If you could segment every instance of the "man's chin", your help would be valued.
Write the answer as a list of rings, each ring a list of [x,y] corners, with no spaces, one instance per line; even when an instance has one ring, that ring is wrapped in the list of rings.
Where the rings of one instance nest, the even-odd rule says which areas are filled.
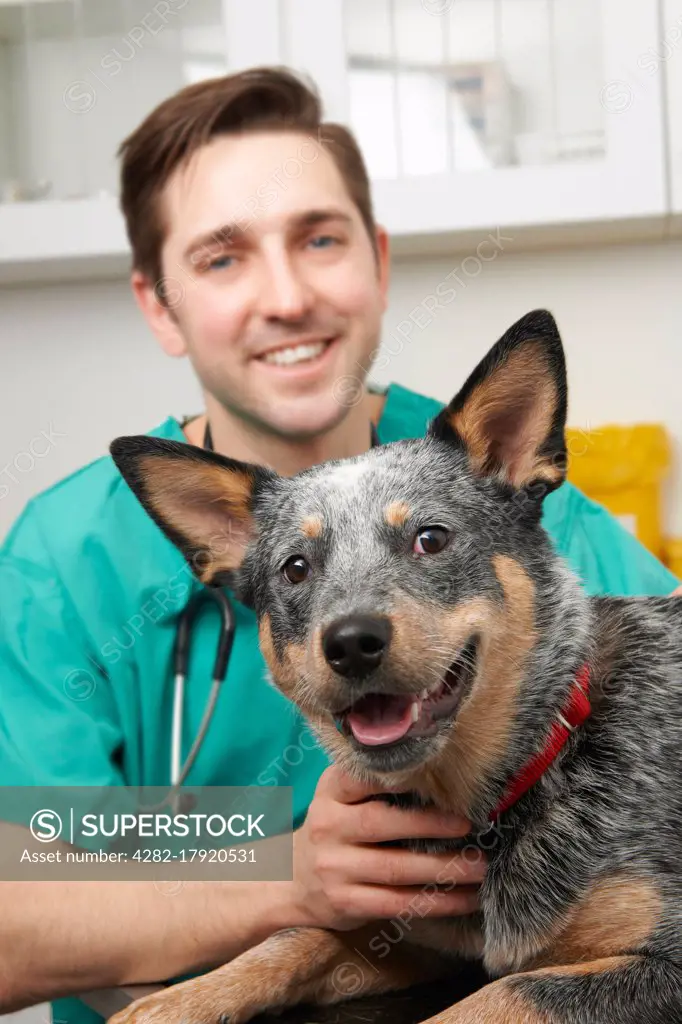
[[[311,439],[335,428],[367,397],[364,379],[349,372],[319,382],[318,386],[291,394],[290,388],[282,386],[261,386],[254,393],[254,407],[259,410],[259,417],[279,433],[302,440]]]
[[[327,396],[318,396],[310,403],[303,399],[292,402],[283,402],[279,399],[276,417],[272,416],[272,407],[267,410],[263,418],[274,432],[283,439],[295,443],[303,444],[323,438],[341,422],[345,419],[348,410],[342,407]]]

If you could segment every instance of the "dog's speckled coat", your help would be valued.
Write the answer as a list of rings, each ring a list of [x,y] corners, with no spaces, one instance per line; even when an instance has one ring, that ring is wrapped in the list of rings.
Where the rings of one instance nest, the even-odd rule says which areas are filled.
[[[260,1011],[306,999],[333,1002],[345,996],[337,972],[348,965],[364,973],[357,994],[388,989],[461,968],[462,956],[481,957],[493,981],[433,1019],[442,1024],[668,1024],[682,1019],[682,598],[588,598],[553,550],[540,524],[542,498],[565,478],[566,377],[561,343],[552,316],[540,310],[518,321],[490,352],[423,439],[397,442],[345,461],[320,465],[290,478],[180,444],[145,437],[116,440],[111,449],[117,465],[148,511],[208,584],[228,583],[259,617],[261,644],[275,683],[304,710],[335,760],[356,776],[397,780],[408,794],[401,802],[433,804],[465,814],[475,825],[468,845],[482,845],[490,859],[478,914],[446,922],[413,915],[397,942],[385,921],[350,934],[316,929],[287,930],[210,974],[133,1005],[113,1019],[141,1024],[215,1024],[225,1015],[238,1024]],[[413,694],[436,682],[471,639],[459,708],[426,736],[410,735],[389,746],[362,746],[335,720],[364,693]],[[488,831],[488,819],[511,777],[541,747],[583,664],[589,664],[592,712],[540,780]],[[377,669],[364,679],[339,675],[325,659],[321,639],[328,624],[356,613],[385,616],[393,624],[389,649]],[[447,545],[435,554],[415,554],[414,536],[435,524],[447,530]],[[282,565],[296,555],[304,559],[305,577],[293,585],[282,575]],[[434,850],[460,848],[463,841],[417,843]]]

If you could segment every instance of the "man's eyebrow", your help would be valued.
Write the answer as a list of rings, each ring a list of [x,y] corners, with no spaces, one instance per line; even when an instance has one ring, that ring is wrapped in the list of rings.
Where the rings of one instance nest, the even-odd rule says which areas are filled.
[[[315,209],[307,212],[298,219],[298,226],[305,228],[314,226],[317,224],[331,220],[337,220],[348,224],[352,223],[352,216],[339,209],[332,207],[330,208]]]
[[[247,231],[236,222],[224,224],[198,236],[190,242],[183,253],[183,257],[187,259],[200,250],[210,250],[217,246],[228,244],[239,244],[243,242]]]
[[[183,257],[187,259],[200,250],[210,251],[213,247],[229,244],[243,244],[249,228],[241,226],[238,221],[226,223],[199,236],[191,241],[183,253]],[[304,230],[322,223],[334,220],[348,224],[352,224],[352,216],[339,209],[332,207],[309,210],[295,219],[293,229],[295,231]]]

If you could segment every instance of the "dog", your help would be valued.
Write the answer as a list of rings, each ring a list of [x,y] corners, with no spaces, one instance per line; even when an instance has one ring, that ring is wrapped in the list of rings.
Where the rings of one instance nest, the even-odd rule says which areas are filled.
[[[344,999],[339,969],[357,972],[356,995],[386,992],[465,969],[466,959],[483,962],[490,983],[432,1018],[438,1024],[667,1024],[682,1021],[682,598],[588,597],[541,527],[543,499],[566,479],[566,367],[561,340],[552,314],[540,309],[517,321],[491,349],[455,397],[430,423],[425,437],[382,445],[356,457],[317,465],[290,478],[187,445],[148,437],[119,438],[110,446],[114,461],[143,506],[208,585],[226,585],[258,615],[260,646],[275,685],[302,710],[335,763],[357,778],[392,784],[405,804],[438,808],[466,816],[474,826],[468,840],[421,840],[404,844],[440,853],[474,842],[490,858],[477,912],[449,920],[414,916],[401,942],[388,942],[385,921],[343,934],[316,928],[285,929],[217,970],[138,1001],[111,1019],[117,1024],[243,1024],[259,1013],[307,1002],[330,1004]],[[229,524],[231,544],[212,551],[210,537]]]

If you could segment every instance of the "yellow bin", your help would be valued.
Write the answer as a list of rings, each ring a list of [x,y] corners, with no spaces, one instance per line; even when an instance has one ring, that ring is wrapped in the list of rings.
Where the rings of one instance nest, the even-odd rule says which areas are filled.
[[[678,538],[674,539],[668,539],[664,547],[664,560],[671,571],[678,579],[682,580],[682,539]]]
[[[568,454],[568,479],[587,495],[607,508],[659,559],[664,560],[672,554],[682,559],[682,550],[667,551],[663,536],[661,508],[662,504],[662,486],[671,464],[671,448],[665,428],[658,424],[638,424],[630,426],[607,425],[593,430],[570,428],[566,431]],[[679,575],[678,571],[671,565],[672,571]]]

